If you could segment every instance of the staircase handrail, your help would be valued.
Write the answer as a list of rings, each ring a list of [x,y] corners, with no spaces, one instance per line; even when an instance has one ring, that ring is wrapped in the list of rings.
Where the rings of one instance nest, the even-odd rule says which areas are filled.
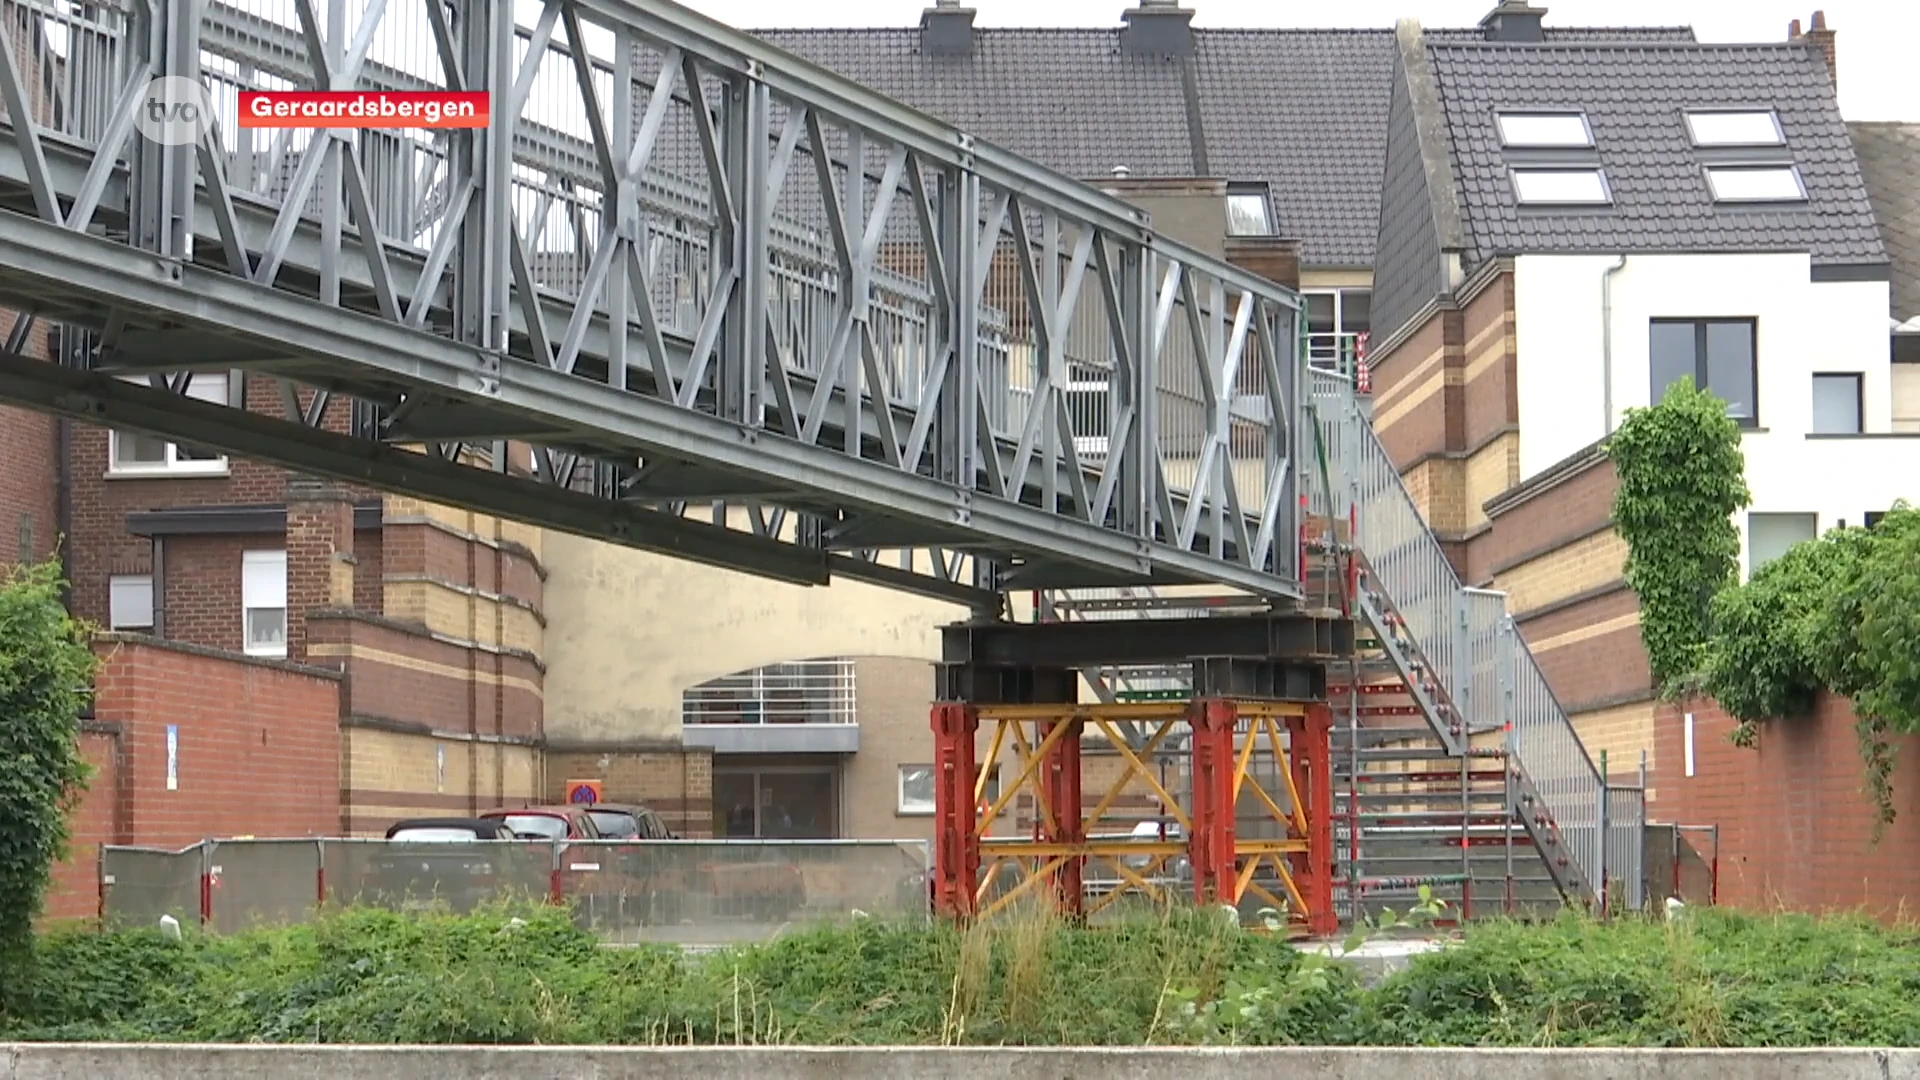
[[[1387,595],[1444,688],[1455,688],[1470,672],[1453,623],[1466,600],[1465,588],[1413,500],[1399,472],[1351,393],[1351,381],[1320,371],[1314,375],[1315,410],[1325,424],[1329,414],[1339,452],[1348,472],[1345,494],[1355,508],[1358,527],[1353,543],[1362,551],[1380,589]],[[1607,785],[1508,612],[1502,614],[1499,634],[1506,639],[1507,701],[1502,703],[1512,762],[1532,781],[1565,845],[1587,882],[1603,881],[1604,844],[1602,821]],[[1335,513],[1344,510],[1329,491],[1326,506]]]

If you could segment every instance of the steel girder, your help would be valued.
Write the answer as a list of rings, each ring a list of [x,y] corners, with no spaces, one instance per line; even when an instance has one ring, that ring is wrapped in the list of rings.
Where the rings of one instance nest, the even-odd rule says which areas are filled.
[[[460,470],[458,446],[531,442],[538,484],[620,501],[652,529],[695,510],[776,546],[804,548],[797,560],[754,549],[738,565],[794,580],[820,566],[983,606],[984,589],[1148,582],[1215,582],[1278,598],[1296,596],[1297,295],[1151,233],[1142,212],[680,7],[609,0],[551,0],[533,27],[515,26],[510,4],[415,1],[290,1],[284,13],[214,4],[196,21],[189,0],[139,0],[121,21],[90,15],[99,61],[76,74],[78,52],[6,40],[0,79],[18,122],[0,159],[0,205],[35,215],[0,214],[0,298],[29,312],[102,331],[89,362],[103,369],[244,368],[284,381],[288,425],[321,426],[338,394],[379,405],[387,440],[447,442],[442,463]],[[474,132],[317,134],[307,143],[214,129],[196,147],[162,148],[129,135],[145,79],[166,73],[205,79],[220,100],[237,88],[488,89],[496,96],[492,127]],[[9,363],[7,395],[56,412],[107,408],[117,423],[323,472],[325,455],[291,426],[277,445],[250,418],[231,425],[97,382],[57,393]],[[29,65],[59,62],[74,89],[62,112],[28,108]],[[520,504],[507,515],[581,532],[579,515]],[[921,549],[894,569],[878,561],[881,548]],[[434,495],[459,502],[464,487],[436,474]]]

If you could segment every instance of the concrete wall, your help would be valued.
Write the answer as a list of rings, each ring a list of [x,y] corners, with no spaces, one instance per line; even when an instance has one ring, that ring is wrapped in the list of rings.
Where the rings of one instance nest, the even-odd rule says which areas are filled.
[[[832,656],[891,656],[935,660],[939,653],[938,626],[964,618],[966,609],[852,581],[808,589],[575,537],[549,534],[546,540],[546,733],[555,743],[568,745],[679,742],[682,691],[709,679],[775,662]]]
[[[444,1080],[506,1080],[532,1076],[561,1080],[894,1080],[903,1076],[966,1080],[1234,1080],[1251,1075],[1304,1075],[1336,1080],[1372,1080],[1380,1076],[1416,1076],[1434,1080],[1475,1080],[1492,1075],[1518,1080],[1914,1080],[1920,1077],[1920,1051],[1856,1049],[1764,1050],[1634,1050],[1334,1049],[1296,1048],[1257,1050],[948,1048],[942,1049],[411,1048],[207,1046],[0,1045],[0,1080],[94,1080],[98,1077],[193,1078],[216,1075],[245,1080],[322,1077],[432,1076]]]

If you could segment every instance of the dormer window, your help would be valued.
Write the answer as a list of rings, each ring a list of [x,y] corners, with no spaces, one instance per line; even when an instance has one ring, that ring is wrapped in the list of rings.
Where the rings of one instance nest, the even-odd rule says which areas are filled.
[[[1590,168],[1517,168],[1512,170],[1512,182],[1517,200],[1523,205],[1564,206],[1610,205],[1612,201],[1610,189],[1602,169]]]
[[[1268,187],[1264,184],[1236,184],[1228,186],[1227,201],[1228,235],[1233,236],[1269,236],[1274,235]]]
[[[1798,202],[1807,200],[1807,194],[1796,168],[1790,165],[1766,165],[1762,166],[1710,166],[1705,169],[1713,198],[1717,202]]]
[[[1496,116],[1502,145],[1508,148],[1591,148],[1594,144],[1592,132],[1584,114],[1578,112],[1540,113],[1501,112]]]
[[[1690,138],[1695,147],[1756,147],[1784,145],[1784,135],[1774,111],[1717,111],[1688,111],[1685,117]]]

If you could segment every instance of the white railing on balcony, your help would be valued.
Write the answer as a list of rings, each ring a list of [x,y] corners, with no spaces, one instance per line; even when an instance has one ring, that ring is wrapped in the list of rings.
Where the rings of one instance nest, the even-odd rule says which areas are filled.
[[[683,722],[687,724],[856,724],[856,676],[854,660],[838,658],[777,663],[713,679],[689,689],[683,695]]]

